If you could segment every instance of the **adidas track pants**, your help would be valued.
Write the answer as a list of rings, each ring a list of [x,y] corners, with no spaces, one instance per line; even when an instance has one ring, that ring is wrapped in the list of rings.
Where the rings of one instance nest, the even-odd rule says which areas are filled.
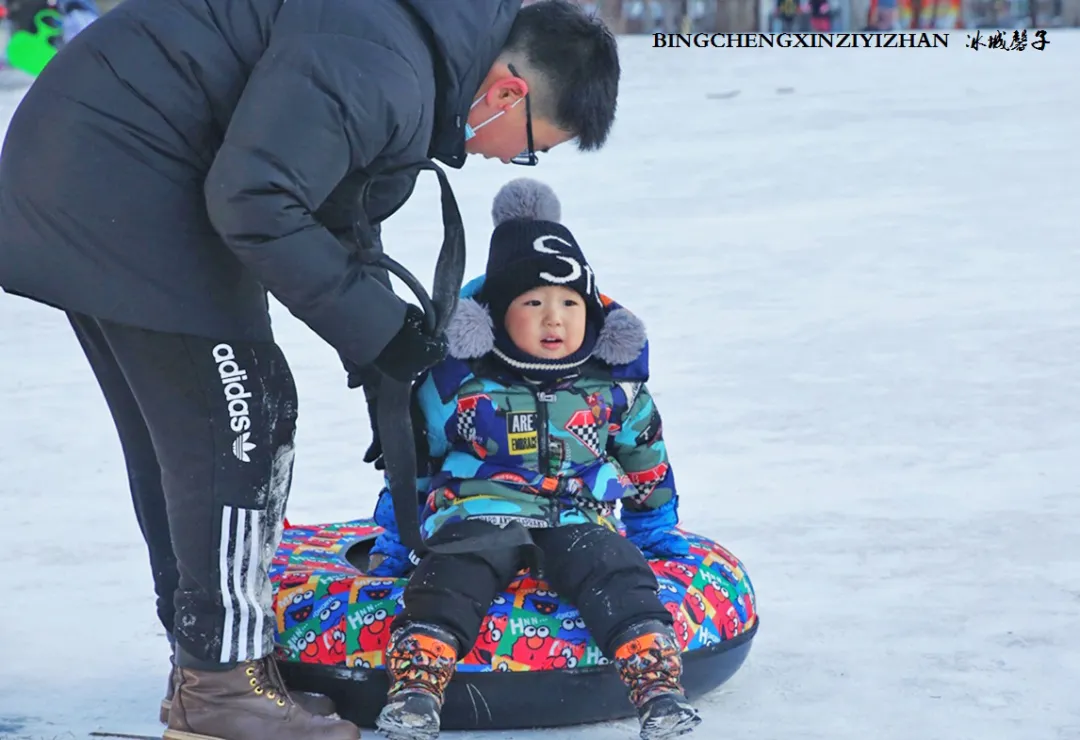
[[[267,573],[281,536],[284,511],[291,483],[297,404],[294,380],[280,348],[274,343],[223,342],[194,336],[149,331],[68,312],[68,316],[102,390],[119,435],[136,515],[149,551],[159,617],[177,645],[177,661],[190,668],[220,669],[268,655],[273,647],[272,591]]]

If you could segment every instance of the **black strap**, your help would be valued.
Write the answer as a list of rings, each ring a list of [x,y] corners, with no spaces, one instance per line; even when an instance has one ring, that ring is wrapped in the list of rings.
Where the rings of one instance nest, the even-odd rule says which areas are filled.
[[[422,537],[418,512],[419,504],[417,488],[417,453],[411,416],[412,386],[384,375],[380,381],[376,404],[376,418],[390,494],[394,505],[395,517],[402,542],[413,551],[413,557],[418,558],[429,552],[456,554],[514,547],[528,547],[534,545],[529,530],[518,522],[484,534],[429,546]],[[430,298],[421,283],[405,268],[382,252],[373,238],[373,231],[367,218],[363,202],[372,181],[366,183],[361,193],[356,224],[356,234],[362,260],[385,269],[403,281],[418,298],[425,313],[428,329],[434,334],[444,332],[456,308],[463,283],[467,255],[463,224],[455,197],[445,174],[434,162],[425,162],[407,169],[434,170],[440,182],[444,237],[436,265]]]

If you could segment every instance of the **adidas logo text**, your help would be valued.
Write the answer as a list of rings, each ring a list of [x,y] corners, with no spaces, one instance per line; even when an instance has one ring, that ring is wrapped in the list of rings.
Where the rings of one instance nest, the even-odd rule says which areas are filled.
[[[248,441],[251,427],[250,408],[247,399],[251,398],[251,393],[247,391],[243,384],[247,377],[246,371],[239,366],[236,360],[233,348],[228,344],[222,343],[214,347],[212,351],[222,385],[230,419],[230,429],[239,435],[233,443],[233,454],[243,462],[249,462],[250,458],[247,453],[255,448],[255,444]]]

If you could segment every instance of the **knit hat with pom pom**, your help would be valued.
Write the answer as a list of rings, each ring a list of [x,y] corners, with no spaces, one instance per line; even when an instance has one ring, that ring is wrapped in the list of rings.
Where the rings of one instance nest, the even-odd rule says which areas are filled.
[[[603,322],[603,311],[593,272],[572,233],[560,223],[561,207],[558,198],[548,185],[528,178],[519,178],[504,185],[493,201],[492,216],[495,227],[491,237],[483,290],[483,299],[488,303],[493,321],[500,324],[510,303],[524,292],[540,286],[563,286],[580,294],[585,302],[588,320],[598,332]]]
[[[582,364],[591,354],[604,322],[604,312],[593,272],[572,233],[560,223],[561,207],[558,198],[548,185],[528,178],[519,178],[504,185],[493,201],[492,216],[495,227],[491,237],[483,287],[479,299],[486,303],[496,330],[495,349],[498,356],[513,366],[534,371],[543,370],[539,365],[552,364],[551,371],[565,370]],[[586,310],[586,337],[579,351],[559,361],[538,362],[524,355],[510,342],[503,326],[506,312],[513,300],[529,290],[543,286],[562,286],[581,294]]]

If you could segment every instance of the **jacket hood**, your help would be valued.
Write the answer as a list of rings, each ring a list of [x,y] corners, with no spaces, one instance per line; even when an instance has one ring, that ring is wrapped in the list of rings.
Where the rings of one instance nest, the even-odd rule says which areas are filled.
[[[405,6],[411,9],[427,29],[433,55],[436,59],[436,100],[435,123],[429,152],[430,156],[455,169],[462,167],[466,159],[464,128],[472,102],[479,86],[502,49],[523,0],[398,0]]]
[[[479,275],[464,285],[461,291],[459,302],[447,327],[447,335],[450,357],[464,360],[482,357],[494,348],[494,323],[486,306],[478,302],[477,297],[482,291],[485,280],[485,275]],[[648,340],[645,325],[638,317],[610,298],[602,296],[605,306],[606,319],[593,353],[595,357],[612,366],[635,365],[632,369],[648,375],[647,346]]]
[[[471,297],[461,299],[446,329],[450,356],[456,359],[477,359],[495,350],[495,332],[493,320],[486,306]],[[613,367],[630,364],[640,357],[647,342],[647,335],[644,323],[627,309],[618,307],[608,313],[592,353],[594,357]]]

